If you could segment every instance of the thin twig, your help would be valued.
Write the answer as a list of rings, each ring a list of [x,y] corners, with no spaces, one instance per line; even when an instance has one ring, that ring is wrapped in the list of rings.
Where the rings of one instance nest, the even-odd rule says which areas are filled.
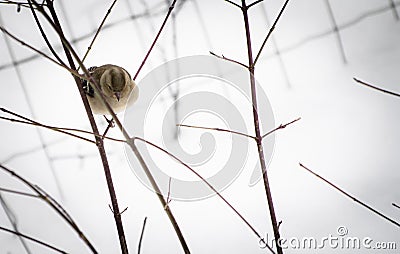
[[[4,211],[12,226],[14,231],[18,233],[20,233],[18,226],[17,216],[16,215],[12,210],[0,192],[0,202],[4,210]],[[26,252],[26,253],[31,254],[31,252],[25,240],[22,236],[18,235],[18,237]]]
[[[44,39],[47,46],[53,55],[58,61],[61,65],[66,66],[66,65],[55,51],[53,47],[49,41],[45,32],[44,31],[42,26],[36,14],[36,12],[32,5],[32,4],[31,0],[28,0],[29,6],[36,23],[39,29],[43,39]],[[43,7],[37,7],[42,9],[40,10],[43,11],[44,11]]]
[[[232,210],[249,228],[257,237],[261,241],[266,244],[269,250],[273,253],[275,252],[265,243],[263,238],[261,236],[251,224],[230,204],[230,202],[225,199],[220,192],[213,187],[208,181],[193,169],[187,164],[171,153],[159,146],[151,142],[139,137],[133,137],[132,139],[134,143],[137,139],[138,140],[155,148],[163,152],[191,171],[193,173],[202,181]]]
[[[9,36],[3,36],[11,59],[14,64],[13,64],[16,75],[24,96],[25,101],[28,107],[30,115],[34,118],[36,114],[34,108],[32,100],[29,93],[27,89],[27,85],[25,80],[23,77],[21,70],[19,66],[15,64],[16,58],[13,48],[11,46],[11,42]],[[43,147],[43,152],[47,161],[51,173],[55,183],[61,199],[64,195],[60,180],[54,165],[50,159],[50,154],[48,149],[44,146],[45,142],[42,132],[39,128],[35,128],[38,137],[40,142]],[[0,14],[0,24],[3,25],[2,18]]]
[[[353,78],[355,81],[361,84],[374,89],[394,96],[400,97],[400,94],[389,91],[383,89],[372,85],[360,80],[356,78]]]
[[[102,31],[113,28],[124,23],[141,18],[150,18],[159,16],[165,14],[165,10],[164,9],[160,9],[158,5],[151,8],[156,11],[152,12],[144,12],[136,14],[132,16],[122,18],[114,22],[110,22],[109,24],[104,25]],[[13,64],[19,65],[25,63],[32,61],[40,57],[38,56],[40,55],[35,54],[25,57],[24,57],[19,60],[15,62],[12,62],[0,65],[0,70],[2,70],[8,68],[13,67]],[[96,29],[86,33],[76,38],[72,39],[73,44],[74,43],[81,42],[91,38],[96,32],[97,28]],[[55,47],[56,49],[60,49],[62,48],[62,44],[60,45],[56,45]]]
[[[106,20],[114,6],[117,0],[114,0],[107,12],[103,19],[94,36],[90,44],[87,49],[83,58],[82,57],[82,62],[84,62],[90,51],[96,39]],[[80,68],[81,67],[78,67],[78,72]]]
[[[0,119],[7,120],[12,122],[16,122],[34,126],[42,127],[51,130],[58,132],[77,138],[91,143],[96,144],[96,142],[86,138],[67,132],[69,131],[78,132],[93,135],[102,138],[117,142],[126,142],[125,140],[113,138],[111,137],[105,136],[88,131],[74,128],[70,128],[60,127],[51,126],[35,122],[29,122],[11,118],[3,117],[0,116]],[[9,160],[8,158],[7,160],[3,161],[3,163]],[[44,147],[40,146],[41,150]]]
[[[248,69],[250,68],[246,65],[238,61],[228,58],[223,55],[220,56],[211,51],[209,51],[210,54],[218,58],[234,63],[239,65],[247,69]]]
[[[47,193],[39,187],[23,177],[18,174],[14,171],[0,164],[0,168],[4,171],[8,173],[12,176],[16,178],[27,186],[39,196],[39,198],[46,202],[50,207],[68,223],[82,240],[90,249],[93,253],[97,253],[97,252],[84,233],[80,229],[69,214],[66,211],[66,210]]]
[[[170,15],[175,6],[175,4],[177,0],[174,0],[170,6],[168,10],[167,14],[155,38],[152,43],[143,60],[136,73],[133,78],[133,80],[137,80],[136,79],[144,65],[150,55],[150,54],[154,47],[165,26]]]
[[[254,58],[253,66],[256,64],[266,44],[266,43],[274,30],[275,29],[277,24],[283,13],[289,1],[290,0],[286,0],[278,15],[269,31],[260,48],[255,59]]]
[[[266,167],[265,157],[260,128],[260,124],[258,112],[257,94],[256,87],[254,67],[255,67],[255,62],[253,59],[252,43],[251,38],[249,21],[248,14],[248,10],[246,7],[246,0],[242,0],[242,11],[246,35],[247,49],[249,72],[250,85],[253,108],[253,119],[256,138],[257,147],[261,169],[263,177],[264,187],[267,200],[269,213],[274,234],[275,240],[278,244],[276,246],[278,254],[283,254],[282,248],[280,244],[280,234],[273,201],[268,177]],[[266,41],[269,36],[268,35],[259,52],[260,54],[264,46]],[[284,8],[283,7],[277,19],[278,20]],[[276,21],[271,29],[273,30],[277,21]],[[285,7],[288,1],[288,0],[285,3]]]
[[[400,223],[395,221],[368,205],[361,201],[355,197],[349,194],[345,191],[339,187],[329,181],[323,177],[314,172],[307,167],[305,166],[301,163],[299,163],[300,166],[306,170],[332,187],[347,197],[351,199],[357,203],[371,211],[381,217],[390,222],[398,227],[400,227]]]
[[[49,126],[45,125],[35,122],[24,121],[16,119],[4,117],[0,116],[0,119],[18,123],[21,123],[34,126],[41,127],[55,131],[71,136],[88,142],[96,144],[95,143],[95,142],[91,140],[68,132],[63,130],[56,127]],[[41,147],[43,150],[43,145]]]
[[[42,241],[29,236],[12,230],[5,228],[0,226],[0,230],[11,233],[15,235],[20,236],[24,238],[34,242],[51,249],[55,251],[61,253],[66,254],[68,253],[58,248],[46,243]]]
[[[399,209],[400,209],[400,206],[395,203],[392,203],[393,206]]]
[[[65,69],[73,75],[83,79],[87,79],[85,76],[81,75],[77,72],[58,62],[41,51],[28,44],[15,36],[5,29],[4,27],[0,26],[0,30],[4,33],[10,37],[14,40],[20,43],[24,46],[27,47],[35,52],[40,55],[49,60],[55,64]],[[13,62],[17,65],[18,65],[18,62]]]
[[[239,8],[240,9],[242,9],[242,5],[241,7],[240,5],[235,3],[232,1],[228,0],[224,0],[224,1],[229,3]]]
[[[0,191],[5,192],[11,193],[24,196],[32,197],[36,198],[40,198],[40,196],[24,192],[12,190],[10,189],[0,187]]]
[[[357,16],[353,19],[349,21],[338,26],[338,30],[344,30],[352,27],[358,24],[365,19],[378,15],[382,14],[392,9],[393,8],[389,5],[372,10],[368,11]],[[110,23],[105,25],[102,30],[110,29],[123,23],[129,22],[132,20],[142,18],[150,18],[155,17],[161,15],[165,13],[164,9],[160,9],[158,5],[152,8],[157,11],[152,12],[144,12],[129,16]],[[282,55],[294,50],[304,45],[309,42],[314,41],[327,36],[334,34],[334,30],[330,29],[310,36],[281,49],[280,52]],[[75,43],[83,41],[89,39],[96,33],[97,29],[96,29],[71,40]],[[37,59],[39,56],[36,54],[24,57],[14,63],[17,65],[23,64]],[[13,63],[10,62],[0,65],[0,70],[6,69],[12,67],[13,67]],[[395,7],[400,6],[400,2],[394,2]],[[268,54],[268,58],[274,56],[278,53]],[[59,45],[54,47],[57,48],[62,46]]]
[[[66,27],[68,31],[71,38],[75,38],[74,31],[70,21],[70,19],[67,12],[66,11],[65,5],[64,3],[68,1],[58,1],[59,7],[61,13]],[[42,0],[43,2],[46,0]]]
[[[19,7],[30,8],[29,4],[25,2],[19,2],[6,0],[4,1],[0,1],[0,4],[4,4],[17,5],[17,13],[18,11],[18,5]],[[42,6],[47,6],[44,4],[42,4]]]
[[[218,128],[214,128],[206,127],[196,126],[181,124],[176,124],[176,126],[181,127],[186,127],[200,129],[211,130],[215,131],[226,132],[239,135],[253,139],[256,139],[256,137],[243,133],[235,131],[224,129]]]
[[[170,196],[171,194],[171,185],[172,177],[169,177],[168,185],[168,189],[167,198],[166,200],[167,204],[170,204],[171,200]]]
[[[136,138],[129,138],[129,140],[127,140],[127,143],[130,147],[134,153],[152,186],[152,187],[169,219],[178,237],[185,254],[190,254],[190,251],[185,239],[175,218],[172,212],[170,207],[164,198],[162,193],[156,182],[147,165],[143,157],[135,144],[135,142]],[[127,135],[126,131],[122,127],[121,131]]]
[[[138,247],[138,252],[136,253],[140,254],[141,250],[142,243],[145,229],[146,224],[147,220],[147,217],[144,218],[144,219],[142,228],[141,233],[139,240]]]
[[[91,140],[68,132],[70,131],[74,132],[78,132],[93,135],[102,138],[117,142],[126,142],[125,140],[119,139],[114,138],[102,135],[98,135],[92,132],[75,128],[57,127],[44,124],[40,123],[16,113],[0,107],[0,111],[10,114],[25,120],[26,121],[10,118],[0,116],[0,119],[6,120],[8,121],[21,123],[35,126],[42,127],[48,129],[68,135],[88,142],[96,144],[96,142]]]
[[[290,87],[291,89],[291,84],[288,72],[286,67],[284,61],[282,54],[279,48],[278,43],[274,37],[275,36],[271,35],[270,38],[272,45],[275,50],[274,54],[277,56],[282,72],[284,78],[289,89]],[[263,8],[260,8],[264,17],[266,21],[266,25],[269,27],[270,26],[270,22],[267,11],[264,3],[262,7]]]
[[[253,6],[257,5],[257,4],[262,2],[265,0],[258,0],[254,2],[248,5],[247,4],[247,9],[251,8]]]
[[[283,129],[287,127],[287,126],[292,124],[300,120],[302,118],[300,117],[288,123],[284,124],[280,124],[279,126],[263,135],[261,138],[263,139],[267,136],[280,129]]]

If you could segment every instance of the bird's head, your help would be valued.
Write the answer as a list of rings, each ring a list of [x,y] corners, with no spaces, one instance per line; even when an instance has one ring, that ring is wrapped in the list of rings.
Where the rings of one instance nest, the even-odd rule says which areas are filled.
[[[121,94],[126,86],[127,80],[129,77],[125,71],[121,69],[117,68],[110,68],[105,71],[101,77],[100,82],[102,89],[105,94],[106,95],[110,97],[114,97],[119,101],[121,97]]]

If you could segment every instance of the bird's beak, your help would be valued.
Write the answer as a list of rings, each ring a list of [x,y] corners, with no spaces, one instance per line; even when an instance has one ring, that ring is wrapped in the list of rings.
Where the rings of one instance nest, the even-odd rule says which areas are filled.
[[[117,100],[119,101],[121,97],[121,92],[115,92],[114,94]]]

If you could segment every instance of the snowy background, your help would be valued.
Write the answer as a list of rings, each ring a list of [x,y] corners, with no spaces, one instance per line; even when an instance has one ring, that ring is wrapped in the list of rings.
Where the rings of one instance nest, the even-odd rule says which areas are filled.
[[[330,235],[337,236],[337,227],[346,226],[349,237],[370,238],[375,242],[397,242],[397,250],[335,249],[326,247],[317,253],[397,253],[400,247],[399,228],[362,207],[299,167],[301,162],[366,203],[399,222],[400,210],[391,204],[400,204],[399,184],[400,180],[400,99],[360,85],[353,81],[353,76],[394,92],[400,93],[400,22],[398,17],[400,1],[394,1],[398,10],[390,7],[391,0],[330,0],[345,54],[341,52],[325,0],[292,0],[284,13],[256,68],[256,77],[267,95],[273,109],[276,125],[302,117],[300,121],[276,133],[275,153],[268,168],[273,196],[282,238],[314,237],[319,240]],[[108,206],[110,202],[103,172],[96,147],[85,142],[43,129],[0,120],[0,162],[48,191],[66,208],[100,253],[118,253],[119,244],[112,214]],[[9,39],[9,47],[3,33],[0,40],[0,106],[48,125],[90,129],[76,86],[69,73]],[[246,63],[247,55],[243,21],[240,10],[222,0],[178,1],[175,20],[170,19],[153,52],[137,80],[142,94],[147,87],[140,87],[140,81],[157,66],[177,57],[208,54],[209,50]],[[122,215],[130,253],[136,252],[143,219],[148,216],[141,253],[182,253],[180,244],[156,196],[137,179],[126,159],[123,145],[107,140],[106,145],[115,186],[121,210],[128,208]],[[87,66],[111,63],[122,66],[134,75],[165,16],[168,1],[140,1],[118,0],[85,63]],[[192,253],[267,253],[259,248],[257,239],[237,216],[217,197],[192,202],[174,201],[170,204]],[[0,193],[15,215],[21,232],[55,245],[70,253],[91,253],[73,231],[43,201],[9,193]],[[54,1],[64,29],[82,57],[112,1],[99,0],[81,1]],[[272,230],[263,185],[248,186],[251,170],[245,171],[222,193],[260,233],[272,238]],[[40,49],[46,47],[29,10],[24,8],[18,14],[14,5],[0,4],[1,25],[23,40]],[[282,0],[270,0],[253,7],[249,12],[254,52],[258,50],[271,24],[283,4]],[[0,231],[0,253],[25,253],[18,237]],[[181,135],[192,138],[182,145],[190,152],[199,150],[198,131],[185,129]],[[28,189],[1,170],[0,187],[24,191]],[[28,246],[32,253],[54,253],[28,240]],[[11,223],[0,206],[0,226],[11,229]],[[227,150],[221,133],[211,132],[217,140],[217,149]],[[59,46],[57,38],[43,19],[44,25],[52,43]],[[315,253],[316,250],[288,248],[284,253]],[[196,121],[196,125],[217,127],[203,116]],[[115,127],[109,135],[121,137]],[[104,120],[100,115],[97,120],[104,129]],[[154,125],[154,135],[160,135]],[[138,103],[134,107],[146,107]],[[54,174],[59,180],[58,186]]]

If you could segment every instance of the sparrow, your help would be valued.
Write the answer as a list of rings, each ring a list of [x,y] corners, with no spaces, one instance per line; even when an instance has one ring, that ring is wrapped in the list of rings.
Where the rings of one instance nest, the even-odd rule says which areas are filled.
[[[106,100],[116,114],[122,111],[128,106],[132,104],[137,100],[139,93],[139,89],[127,71],[123,68],[116,65],[108,64],[97,67],[95,66],[88,69],[89,73],[99,86]],[[87,80],[81,79],[81,83],[87,97],[93,113],[95,114],[110,115],[107,109],[103,104],[101,100],[100,95],[96,93],[92,83],[91,85]]]

